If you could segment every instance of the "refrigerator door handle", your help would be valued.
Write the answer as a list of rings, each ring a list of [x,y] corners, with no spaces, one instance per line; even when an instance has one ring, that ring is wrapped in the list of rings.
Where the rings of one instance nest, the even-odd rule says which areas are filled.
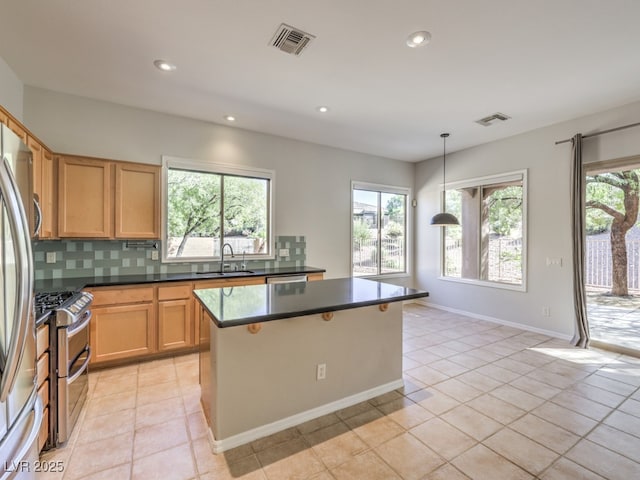
[[[33,415],[33,419],[30,421],[28,437],[22,443],[20,449],[17,454],[13,455],[13,460],[6,462],[5,469],[9,466],[18,466],[26,458],[37,439],[43,418],[43,405],[35,389],[26,405],[33,405],[33,408],[24,408],[22,413],[15,423],[22,424],[28,415]],[[4,475],[0,476],[0,480],[8,480],[14,477],[14,472],[8,471]],[[35,467],[30,464],[29,468]]]
[[[34,194],[33,202],[34,204],[36,219],[35,218],[36,222],[34,229],[34,235],[36,238],[39,234],[42,226],[42,211],[37,194]]]
[[[5,402],[16,381],[18,368],[22,358],[26,337],[29,331],[31,308],[33,301],[33,261],[31,253],[29,230],[24,209],[18,193],[18,188],[7,159],[4,158],[0,167],[0,192],[5,201],[5,206],[15,250],[17,275],[16,306],[10,340],[5,357],[5,362],[0,380],[0,402]]]

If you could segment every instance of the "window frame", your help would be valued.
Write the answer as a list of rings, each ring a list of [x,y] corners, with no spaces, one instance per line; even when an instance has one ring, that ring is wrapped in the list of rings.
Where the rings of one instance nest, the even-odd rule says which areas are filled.
[[[217,163],[162,155],[162,209],[161,234],[162,252],[161,263],[202,263],[220,261],[221,256],[191,257],[167,257],[167,251],[168,243],[167,239],[168,203],[168,169],[178,169],[216,174],[223,176],[237,176],[241,177],[268,180],[267,209],[267,226],[268,252],[263,254],[246,254],[246,260],[275,260],[275,233],[274,229],[275,209],[274,199],[275,183],[275,171],[271,170]]]
[[[351,277],[354,277],[353,264],[354,266],[353,243],[353,212],[354,190],[365,190],[380,193],[397,194],[406,196],[405,211],[405,268],[404,272],[380,273],[358,276],[357,278],[399,278],[410,277],[412,274],[412,215],[410,215],[410,211],[412,196],[412,189],[409,187],[401,187],[353,180],[351,181],[350,198],[350,264],[349,271]],[[378,260],[378,271],[380,272],[381,262]],[[380,240],[380,228],[378,234],[378,240]]]
[[[446,241],[446,235],[445,228],[441,228],[440,237],[440,271],[439,280],[516,291],[527,292],[527,284],[528,270],[527,265],[528,249],[528,168],[504,173],[472,178],[460,181],[448,182],[442,186],[440,194],[440,211],[444,211],[446,191],[470,187],[483,187],[515,180],[522,180],[522,262],[522,284],[511,284],[479,279],[445,276],[446,267],[445,263],[446,259],[445,249]],[[481,229],[479,228],[476,233],[479,242],[481,239]],[[477,258],[478,264],[481,259]]]

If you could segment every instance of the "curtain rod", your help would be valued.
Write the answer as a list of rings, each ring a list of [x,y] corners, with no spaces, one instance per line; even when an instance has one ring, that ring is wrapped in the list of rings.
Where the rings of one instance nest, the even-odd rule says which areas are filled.
[[[582,138],[584,139],[596,136],[621,130],[633,127],[640,126],[640,122],[632,124],[631,124],[606,130],[599,132],[587,135],[584,135]],[[573,141],[571,140],[573,139],[564,139],[566,140],[556,141],[555,144],[556,145]]]

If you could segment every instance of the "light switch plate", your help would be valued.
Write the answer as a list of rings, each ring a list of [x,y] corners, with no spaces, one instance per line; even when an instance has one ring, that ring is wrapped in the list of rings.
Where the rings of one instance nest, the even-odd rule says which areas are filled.
[[[151,253],[151,259],[154,260],[158,260],[159,258],[159,252],[157,250],[153,250]]]
[[[283,248],[285,249],[279,249],[279,256],[282,257],[289,257],[289,249],[287,248]]]
[[[50,264],[52,263],[56,263],[56,252],[46,252],[46,263]]]

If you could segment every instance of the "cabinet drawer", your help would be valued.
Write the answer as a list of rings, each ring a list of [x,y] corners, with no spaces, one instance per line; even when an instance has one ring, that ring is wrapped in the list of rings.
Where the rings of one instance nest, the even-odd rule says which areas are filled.
[[[190,299],[192,290],[191,284],[181,285],[164,286],[158,287],[158,300],[160,301],[178,299]]]
[[[38,328],[37,333],[37,359],[49,348],[49,325],[43,325]]]
[[[37,393],[42,403],[44,409],[48,406],[49,402],[49,381],[47,378],[38,389]]]
[[[49,408],[48,406],[44,409],[43,416],[43,420],[39,431],[38,438],[38,450],[42,450],[46,443],[48,437],[49,429]]]
[[[90,290],[94,296],[93,304],[94,306],[107,305],[114,305],[136,303],[149,302],[153,301],[153,287],[119,289],[103,289]]]
[[[47,352],[38,359],[37,364],[37,385],[40,386],[46,380],[49,375],[49,353]]]

